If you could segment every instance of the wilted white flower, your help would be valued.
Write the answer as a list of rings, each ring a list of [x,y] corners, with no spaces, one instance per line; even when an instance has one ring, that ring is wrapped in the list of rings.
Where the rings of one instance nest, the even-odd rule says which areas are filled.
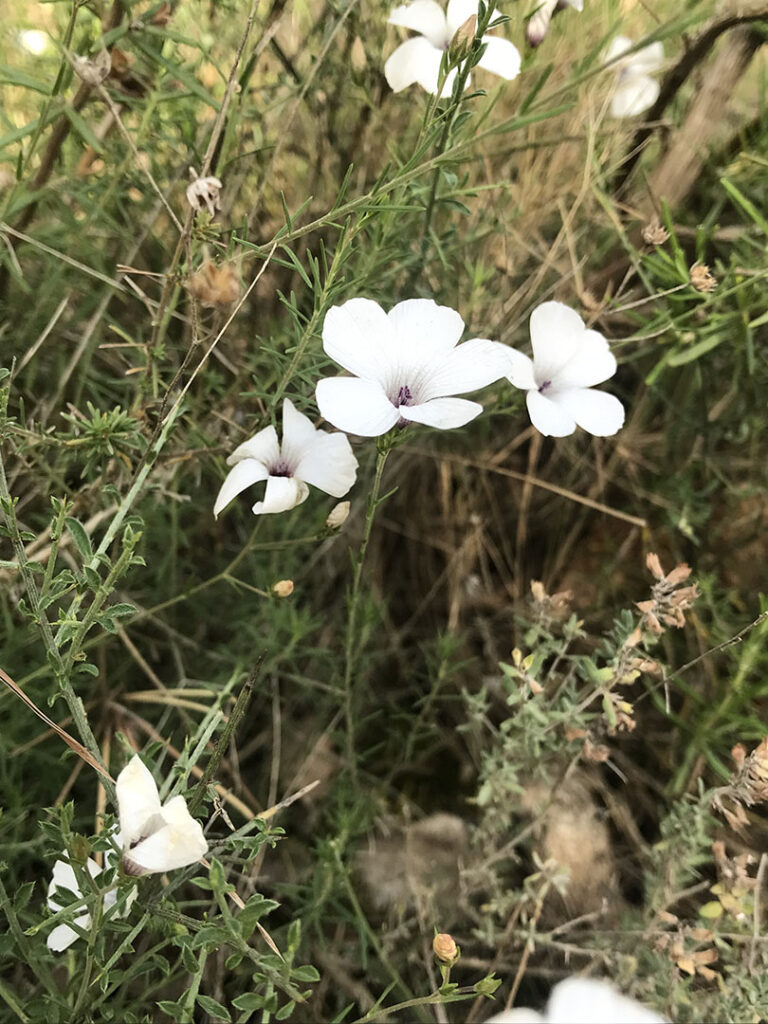
[[[216,177],[211,176],[203,178],[198,177],[194,169],[190,167],[190,175],[193,179],[186,190],[186,198],[192,208],[197,212],[205,205],[212,218],[220,207],[220,191],[223,186],[222,181]]]
[[[509,378],[513,385],[527,391],[526,402],[533,425],[545,436],[565,436],[573,433],[577,425],[596,436],[607,436],[617,433],[624,421],[624,410],[620,401],[612,395],[591,389],[612,376],[616,370],[616,361],[604,337],[596,331],[587,329],[581,317],[561,302],[551,301],[541,304],[533,312],[529,321],[534,360],[513,350],[514,363]]]
[[[539,5],[528,21],[526,32],[526,36],[529,46],[536,47],[542,42],[548,31],[552,17],[556,13],[570,6],[581,13],[583,9],[583,0],[544,0]]]
[[[184,796],[177,795],[161,806],[157,787],[151,773],[136,754],[120,773],[116,781],[116,792],[123,852],[123,868],[129,874],[164,872],[188,866],[203,857],[208,847],[201,824],[190,815]]]
[[[265,428],[240,445],[227,460],[227,464],[233,467],[223,483],[214,505],[214,516],[218,516],[234,497],[254,483],[266,481],[265,499],[253,505],[253,514],[279,513],[294,508],[307,498],[310,484],[337,498],[346,494],[355,482],[358,463],[344,434],[319,431],[306,416],[297,411],[289,398],[283,402],[283,431],[281,444],[273,425]]]
[[[612,41],[606,53],[606,61],[617,61],[613,66],[617,73],[617,78],[611,102],[611,114],[615,117],[630,117],[640,114],[653,105],[659,95],[660,87],[657,81],[651,76],[663,66],[663,44],[657,41],[620,60],[621,56],[634,45],[631,39],[623,36],[616,36]]]
[[[444,52],[448,50],[455,35],[470,18],[478,15],[478,0],[449,0],[446,11],[434,0],[414,0],[396,7],[387,19],[390,24],[410,29],[421,34],[402,43],[386,61],[384,71],[388,84],[397,93],[416,83],[432,94],[438,93],[440,64]],[[487,48],[477,66],[508,80],[515,78],[520,71],[521,57],[515,46],[507,40],[485,34],[481,39]],[[446,76],[441,97],[450,95],[457,72],[454,67]]]
[[[527,1008],[518,1008],[502,1012],[488,1019],[487,1024],[666,1024],[665,1018],[648,1009],[639,1003],[620,994],[613,986],[606,982],[587,978],[569,978],[553,987],[544,1015]]]
[[[509,374],[513,356],[508,347],[488,340],[474,339],[458,344],[465,325],[458,312],[427,299],[411,299],[396,304],[388,314],[373,300],[356,298],[328,310],[323,327],[323,344],[326,354],[355,376],[320,379],[316,391],[317,404],[324,418],[343,431],[364,436],[378,436],[408,421],[445,429],[463,426],[482,412],[480,404],[452,396],[480,389]]]

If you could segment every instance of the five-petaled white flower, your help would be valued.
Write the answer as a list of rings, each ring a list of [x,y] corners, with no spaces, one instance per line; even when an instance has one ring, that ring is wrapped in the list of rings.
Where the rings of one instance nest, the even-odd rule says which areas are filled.
[[[204,205],[208,210],[210,216],[214,217],[216,212],[220,207],[220,194],[223,184],[221,180],[213,176],[202,178],[198,177],[194,169],[190,167],[190,176],[192,180],[186,190],[186,197],[189,204],[195,211],[199,211]]]
[[[323,344],[326,354],[355,376],[320,379],[315,394],[322,417],[343,431],[364,436],[378,436],[407,421],[445,429],[463,426],[482,412],[480,404],[451,396],[480,389],[509,374],[513,358],[508,347],[489,340],[473,339],[457,345],[465,327],[458,312],[427,299],[411,299],[396,304],[388,314],[373,300],[356,298],[328,310],[323,327]]]
[[[184,796],[178,795],[161,805],[157,787],[151,773],[136,754],[120,773],[116,781],[116,792],[123,852],[123,867],[126,873],[135,875],[175,870],[193,864],[205,855],[208,846],[200,823],[190,815]]]
[[[254,483],[266,481],[265,500],[255,503],[252,510],[254,514],[280,513],[294,508],[307,498],[310,484],[337,498],[346,494],[355,482],[358,462],[344,433],[319,431],[306,416],[297,411],[289,398],[283,402],[283,432],[281,445],[273,425],[265,428],[237,447],[227,461],[232,468],[225,480],[215,502],[214,515],[218,516],[234,497]]]
[[[659,95],[660,87],[657,81],[651,76],[663,66],[663,44],[657,41],[620,60],[621,56],[634,45],[631,39],[619,35],[613,39],[606,53],[605,61],[615,61],[613,67],[617,75],[611,103],[611,114],[618,118],[635,116],[645,111],[654,104]]]
[[[441,59],[458,30],[473,16],[478,16],[478,0],[449,0],[446,11],[434,0],[413,0],[394,9],[389,16],[388,23],[421,33],[401,44],[386,61],[384,71],[388,84],[397,93],[416,83],[432,94],[437,94]],[[478,66],[508,80],[515,78],[520,71],[521,57],[515,46],[507,40],[485,34],[481,39],[486,48]],[[440,97],[450,96],[457,71],[454,67],[447,75]]]
[[[533,424],[543,435],[559,437],[573,433],[577,425],[597,436],[614,435],[624,423],[624,408],[614,395],[592,390],[592,386],[604,382],[615,373],[617,364],[605,338],[596,331],[587,329],[581,316],[560,302],[552,301],[541,304],[533,312],[529,321],[534,360],[512,350],[514,361],[509,378],[513,385],[527,391],[526,403]]]
[[[573,977],[561,982],[552,989],[544,1016],[531,1009],[521,1007],[499,1013],[488,1019],[486,1024],[667,1024],[664,1018],[639,1003],[622,995],[609,983],[593,979]]]
[[[526,32],[527,41],[531,47],[536,47],[542,42],[548,31],[552,17],[561,10],[571,7],[580,12],[583,10],[583,0],[542,0],[528,22]]]

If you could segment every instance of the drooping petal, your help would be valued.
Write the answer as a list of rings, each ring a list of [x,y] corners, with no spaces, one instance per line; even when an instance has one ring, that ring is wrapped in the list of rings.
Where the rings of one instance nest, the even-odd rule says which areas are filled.
[[[190,815],[186,802],[181,795],[171,799],[161,810],[165,825],[125,853],[126,868],[133,873],[149,873],[170,871],[195,863],[206,853],[208,846],[200,823]]]
[[[507,80],[512,80],[519,74],[521,65],[521,55],[515,46],[508,40],[487,35],[481,40],[486,47],[485,51],[477,66]]]
[[[389,24],[410,29],[419,33],[428,39],[433,46],[441,49],[449,43],[452,34],[449,30],[447,20],[442,8],[435,0],[412,0],[411,3],[400,5],[392,11],[388,19]]]
[[[382,381],[386,379],[389,365],[396,360],[391,326],[387,315],[376,302],[362,298],[356,298],[330,309],[326,315],[322,330],[323,347],[327,355],[350,373],[367,380]]]
[[[584,330],[579,339],[578,346],[571,358],[556,370],[552,378],[552,388],[559,391],[577,388],[589,388],[610,378],[616,372],[617,362],[606,340],[599,332],[592,330]]]
[[[513,386],[525,390],[536,390],[537,386],[534,374],[534,365],[532,360],[527,356],[510,348],[511,364],[510,371],[508,377]]]
[[[307,448],[296,467],[295,472],[297,478],[337,498],[344,496],[354,484],[356,478],[358,462],[344,433],[327,433],[319,430],[311,447]]]
[[[462,25],[472,16],[478,16],[479,5],[477,0],[449,0],[446,12],[447,27],[450,40]]]
[[[235,464],[227,476],[217,496],[214,506],[214,516],[217,517],[236,496],[253,484],[267,479],[269,473],[266,467],[262,462],[250,459]]]
[[[576,430],[576,422],[572,415],[556,401],[542,394],[537,390],[532,390],[527,392],[526,403],[533,426],[544,436],[560,437],[569,435]]]
[[[559,368],[568,362],[578,350],[579,343],[585,331],[583,320],[575,311],[562,303],[555,301],[541,303],[532,313],[530,319],[530,330],[533,352],[536,380],[539,385],[552,380]]]
[[[586,388],[559,392],[553,399],[561,409],[574,419],[578,426],[595,436],[612,436],[622,427],[625,417],[624,407],[618,398],[608,393]]]
[[[463,426],[481,414],[483,410],[480,404],[464,399],[443,397],[431,400],[418,405],[410,406],[401,406],[399,411],[404,419],[417,423],[441,429],[453,429]]]
[[[433,399],[460,394],[480,389],[510,374],[515,361],[508,346],[484,339],[471,339],[452,350],[442,359],[425,368],[412,389],[417,402],[425,402]]]
[[[264,500],[254,504],[252,510],[255,515],[264,514],[275,514],[290,510],[302,503],[308,497],[309,489],[303,481],[294,477],[283,477],[271,476],[267,479],[267,483]]]
[[[253,459],[268,467],[279,459],[279,443],[277,434],[274,427],[270,425],[257,433],[237,447],[227,460],[228,465],[233,466],[244,459]]]
[[[124,847],[128,848],[145,833],[148,825],[160,812],[161,808],[157,786],[151,773],[138,755],[134,756],[118,775],[116,782],[116,792],[120,829]]]
[[[395,343],[393,350],[396,354],[397,373],[405,379],[413,376],[413,372],[425,367],[433,360],[440,358],[455,348],[464,330],[464,323],[459,313],[449,307],[440,306],[431,299],[408,299],[397,304],[387,313]]]
[[[623,74],[614,90],[611,102],[611,116],[618,118],[631,117],[641,114],[654,104],[660,93],[660,86],[656,80],[645,75]]]
[[[547,1024],[665,1024],[664,1018],[636,1002],[622,995],[606,982],[584,978],[569,978],[554,987],[547,1005]]]
[[[301,479],[305,479],[301,474],[296,472],[296,468],[306,451],[311,448],[317,436],[317,431],[311,420],[305,415],[299,412],[290,400],[286,398],[283,403],[283,420],[282,439],[280,449],[280,461],[288,466],[292,472]]]
[[[542,42],[547,33],[554,12],[558,4],[558,0],[544,0],[528,21],[526,31],[526,36],[528,43],[531,47],[536,47]]]
[[[440,67],[443,51],[435,47],[429,40],[422,36],[417,36],[402,43],[385,62],[384,71],[387,82],[394,92],[399,92],[416,83],[433,95],[437,94],[440,74]],[[450,95],[457,70],[453,69],[447,74],[441,94],[442,97]]]
[[[366,380],[336,377],[319,380],[316,389],[316,401],[322,416],[330,423],[347,433],[363,436],[377,436],[385,433],[397,423],[400,415],[398,410],[388,398],[380,384]]]

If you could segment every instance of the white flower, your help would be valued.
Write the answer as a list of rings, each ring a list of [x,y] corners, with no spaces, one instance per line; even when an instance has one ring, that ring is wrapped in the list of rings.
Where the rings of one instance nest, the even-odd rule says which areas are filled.
[[[116,792],[123,851],[123,868],[129,874],[164,872],[188,866],[203,857],[208,847],[201,825],[190,814],[184,797],[177,795],[161,806],[158,790],[151,773],[144,765],[139,756],[135,755],[117,777]]]
[[[513,350],[514,363],[509,378],[513,385],[527,391],[526,404],[533,424],[543,435],[559,437],[573,433],[577,425],[596,436],[607,436],[617,433],[624,421],[624,410],[620,401],[610,394],[592,390],[592,386],[601,383],[611,377],[616,371],[616,361],[604,337],[596,331],[588,330],[578,314],[560,302],[544,302],[534,310],[530,319],[530,330],[533,352],[533,360]]]
[[[611,112],[614,117],[631,117],[639,114],[651,107],[659,96],[660,88],[658,83],[651,75],[659,70],[663,64],[663,45],[658,41],[641,49],[622,60],[617,59],[634,45],[628,37],[618,36],[613,39],[606,53],[605,61],[616,61],[613,68],[618,72],[611,103]]]
[[[544,1015],[523,1007],[500,1013],[488,1019],[487,1024],[666,1024],[664,1018],[633,1000],[622,995],[611,985],[605,982],[586,978],[570,978],[556,985],[552,991]]]
[[[214,515],[218,516],[234,497],[254,483],[266,481],[265,498],[253,506],[253,514],[279,513],[294,508],[307,498],[310,484],[337,498],[346,494],[355,482],[358,464],[347,438],[342,434],[317,430],[306,416],[297,411],[290,400],[285,399],[283,405],[283,436],[280,444],[274,427],[270,426],[260,431],[239,446],[227,460],[227,464],[233,467],[224,482],[215,502]]]
[[[223,186],[222,181],[216,177],[211,176],[199,179],[194,169],[190,167],[190,175],[193,179],[186,190],[186,198],[192,208],[197,212],[205,205],[212,218],[220,207],[220,191]]]
[[[434,0],[413,0],[394,9],[388,19],[389,24],[405,27],[421,34],[402,43],[386,61],[384,71],[388,84],[396,93],[416,83],[432,94],[437,94],[441,59],[455,34],[469,18],[478,14],[478,0],[449,0],[446,11]],[[515,78],[520,70],[521,56],[512,43],[504,39],[486,35],[481,38],[487,49],[477,66],[509,80]],[[457,73],[455,67],[447,74],[441,96],[449,96]]]
[[[542,0],[537,9],[530,18],[527,25],[526,33],[527,41],[531,47],[536,47],[542,42],[548,31],[551,20],[554,14],[569,6],[580,12],[583,10],[583,0]]]
[[[375,301],[357,297],[330,309],[323,324],[323,347],[330,357],[355,376],[320,379],[316,391],[317,404],[324,418],[343,431],[364,436],[378,436],[407,421],[445,429],[463,426],[482,412],[480,404],[451,396],[479,389],[509,374],[514,356],[505,345],[477,338],[457,345],[465,327],[458,312],[426,299],[412,299],[397,303],[387,315]]]

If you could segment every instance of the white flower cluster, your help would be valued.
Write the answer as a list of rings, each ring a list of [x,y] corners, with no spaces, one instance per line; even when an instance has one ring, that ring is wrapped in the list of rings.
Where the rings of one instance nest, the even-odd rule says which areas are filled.
[[[485,1024],[666,1024],[664,1018],[636,1002],[622,995],[610,984],[594,979],[573,977],[559,983],[553,988],[544,1014],[522,1007],[501,1012],[488,1019]]]

